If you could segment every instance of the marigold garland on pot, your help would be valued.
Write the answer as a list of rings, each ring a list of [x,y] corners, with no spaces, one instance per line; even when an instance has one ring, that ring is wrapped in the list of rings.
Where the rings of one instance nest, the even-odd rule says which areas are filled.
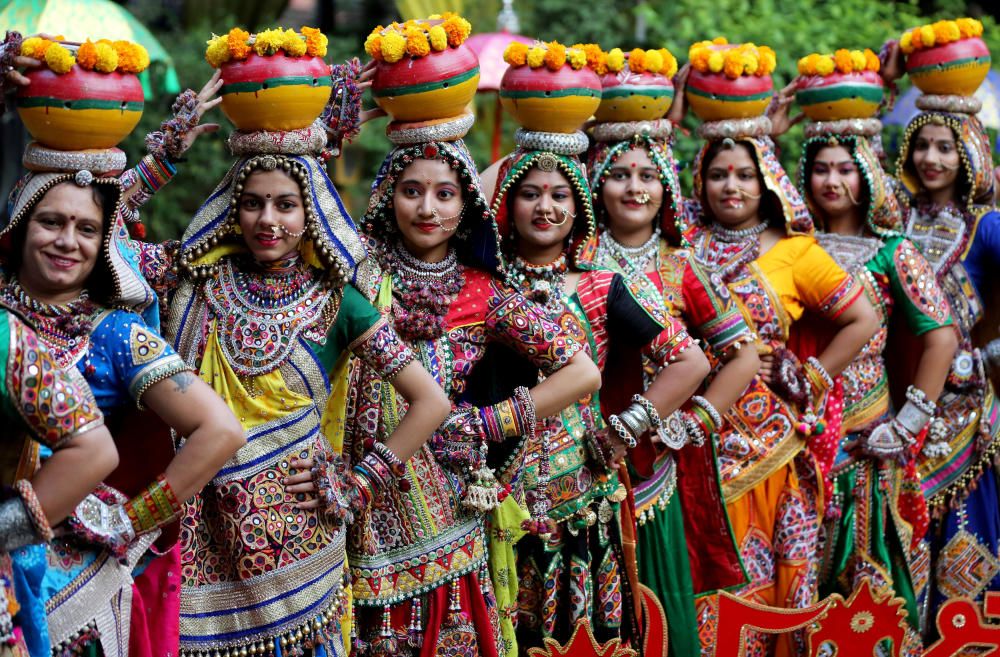
[[[125,74],[138,74],[148,68],[150,61],[147,50],[139,44],[122,40],[114,41],[102,39],[95,43],[88,39],[78,46],[68,46],[61,43],[66,37],[59,36],[52,40],[39,37],[30,37],[24,40],[21,50],[21,55],[36,59],[44,63],[49,69],[58,74],[68,73],[77,63],[82,69],[104,73],[118,72]]]
[[[880,62],[878,57],[871,49],[856,50],[839,49],[832,54],[823,54],[813,53],[801,58],[798,62],[798,71],[800,75],[825,77],[837,73],[846,74],[850,73],[875,72],[880,71]]]
[[[224,35],[214,35],[207,43],[205,58],[213,68],[218,68],[227,62],[245,60],[252,53],[262,56],[269,56],[281,52],[290,57],[325,57],[329,39],[318,29],[304,26],[299,33],[291,29],[278,28],[263,30],[253,35],[237,26]]]
[[[900,47],[904,54],[910,54],[915,51],[948,44],[963,39],[981,37],[984,28],[980,21],[970,18],[960,18],[955,20],[941,20],[933,23],[915,27],[903,33],[900,39]]]
[[[693,68],[703,73],[721,73],[733,80],[743,75],[766,76],[774,71],[776,64],[776,55],[770,47],[747,43],[736,45],[726,48],[718,48],[729,45],[725,38],[719,37],[711,41],[704,41],[693,44],[689,50],[689,60]]]
[[[456,48],[463,44],[471,33],[471,23],[451,11],[440,15],[433,15],[425,20],[409,20],[401,24],[394,22],[386,27],[380,25],[373,29],[366,39],[364,46],[366,52],[375,60],[390,63],[399,62],[405,55],[415,59],[450,48]]]
[[[640,74],[645,73],[658,74],[667,77],[673,77],[679,68],[676,58],[665,48],[645,50],[638,48],[632,49],[627,55],[619,48],[613,48],[605,57],[606,72],[617,73],[627,68],[631,73]]]
[[[606,65],[606,58],[599,54],[599,47],[594,44],[578,44],[568,47],[556,41],[548,42],[536,42],[530,46],[519,42],[511,42],[504,51],[504,61],[513,67],[527,66],[533,69],[545,67],[553,71],[557,71],[568,63],[572,69],[579,70],[585,67],[590,67],[599,73],[597,66]]]

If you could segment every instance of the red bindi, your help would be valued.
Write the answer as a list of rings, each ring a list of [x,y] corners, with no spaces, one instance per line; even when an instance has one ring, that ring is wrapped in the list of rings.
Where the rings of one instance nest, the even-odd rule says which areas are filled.
[[[632,163],[630,164],[631,168],[636,168],[637,164],[636,163]]]
[[[730,172],[734,171],[734,165],[728,165],[728,171]]]
[[[543,189],[547,190],[549,187],[549,185],[547,184],[543,184]]]

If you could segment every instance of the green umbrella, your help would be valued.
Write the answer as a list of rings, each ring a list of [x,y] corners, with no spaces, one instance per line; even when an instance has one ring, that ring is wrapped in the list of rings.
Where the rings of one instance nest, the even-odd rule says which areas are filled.
[[[172,94],[180,90],[179,82],[170,56],[159,42],[145,26],[123,7],[109,0],[0,0],[0,24],[4,29],[20,31],[25,37],[33,34],[42,33],[65,36],[68,41],[83,41],[88,38],[95,40],[103,38],[114,40],[126,40],[138,43],[146,48],[152,62],[159,62],[167,67],[161,86],[165,92]],[[152,95],[147,71],[140,75],[147,98]]]

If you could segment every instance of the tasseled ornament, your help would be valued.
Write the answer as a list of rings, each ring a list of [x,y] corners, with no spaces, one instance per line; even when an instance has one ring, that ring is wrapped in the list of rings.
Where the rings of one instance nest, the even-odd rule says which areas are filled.
[[[399,643],[391,627],[391,623],[390,606],[385,606],[383,610],[382,629],[379,635],[370,643],[370,654],[374,657],[393,657],[399,653],[400,649]]]
[[[423,630],[422,607],[421,599],[419,596],[412,599],[411,604],[411,618],[408,633],[407,644],[412,648],[418,649],[422,647],[423,643]]]
[[[439,634],[435,654],[444,655],[465,655],[477,653],[477,637],[475,628],[468,614],[461,609],[461,593],[459,580],[453,580],[450,593],[451,601],[448,614]]]
[[[510,492],[509,485],[501,486],[490,467],[485,466],[473,472],[473,482],[467,486],[462,501],[463,506],[481,513],[487,513],[497,508]]]

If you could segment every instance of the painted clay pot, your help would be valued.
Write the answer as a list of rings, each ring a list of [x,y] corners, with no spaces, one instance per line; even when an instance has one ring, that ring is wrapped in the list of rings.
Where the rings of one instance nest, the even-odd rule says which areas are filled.
[[[555,72],[545,67],[533,69],[528,66],[509,67],[502,78],[499,94],[502,104],[525,130],[558,133],[570,133],[576,131],[594,114],[601,102],[602,90],[601,79],[587,66],[576,71],[566,64]]]
[[[479,75],[479,61],[474,51],[464,45],[456,48],[448,48],[417,58],[405,57],[397,63],[378,62],[372,86],[372,92],[375,102],[397,122],[415,122],[432,121],[461,115],[472,100],[478,87]]]
[[[17,109],[23,123],[33,138],[45,147],[58,150],[112,149],[133,130],[141,117],[144,103],[143,91],[138,76],[131,74],[93,72],[74,66],[67,74],[59,75],[48,69],[40,69],[26,73],[31,82],[28,86],[19,88],[17,96]]]
[[[663,117],[670,108],[674,95],[674,88],[670,79],[662,75],[649,73],[635,74],[625,69],[618,73],[609,73],[601,77],[602,91],[601,102],[595,114],[596,120],[600,122],[626,122],[655,120]]]
[[[906,67],[908,75],[916,86],[926,94],[936,94],[969,96],[974,94],[990,70],[991,56],[986,44],[979,38],[967,38],[944,45],[915,51],[906,57]]]
[[[883,83],[880,75],[872,70],[846,74],[836,73],[826,76],[809,76],[801,77],[796,92],[796,99],[806,116],[814,121],[831,121],[858,118],[869,118],[876,115],[883,96]]]
[[[223,84],[221,91],[223,111],[239,131],[252,132],[261,130],[276,131],[289,131],[308,127],[320,116],[333,90],[329,66],[320,57],[288,57],[282,53],[266,56],[251,53],[246,60],[229,62],[221,66]]]
[[[686,97],[693,112],[703,121],[714,121],[757,117],[764,113],[772,97],[773,83],[771,76],[754,76],[742,75],[734,80],[721,73],[705,73],[692,69],[688,77],[686,88]]]

